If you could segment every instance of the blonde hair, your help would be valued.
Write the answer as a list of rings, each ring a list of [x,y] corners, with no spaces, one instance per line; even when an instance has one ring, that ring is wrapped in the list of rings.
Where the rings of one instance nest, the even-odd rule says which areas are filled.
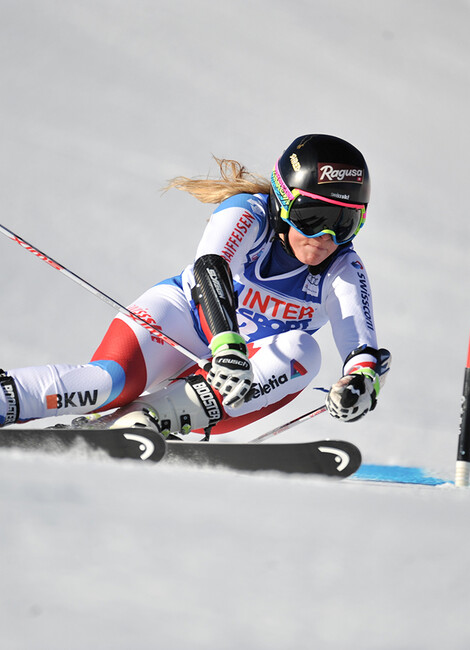
[[[220,179],[202,178],[191,178],[179,176],[171,180],[164,190],[175,188],[189,193],[201,202],[218,204],[231,196],[242,193],[270,193],[270,181],[262,176],[248,172],[245,167],[235,160],[227,159],[220,159],[214,156],[214,159],[219,166]]]

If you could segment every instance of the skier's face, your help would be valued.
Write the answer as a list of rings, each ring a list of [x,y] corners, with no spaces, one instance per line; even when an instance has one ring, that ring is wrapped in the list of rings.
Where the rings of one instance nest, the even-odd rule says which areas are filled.
[[[321,263],[339,247],[334,243],[330,234],[326,234],[313,238],[306,237],[295,229],[291,227],[288,233],[289,242],[296,258],[301,262],[307,265],[315,266]]]

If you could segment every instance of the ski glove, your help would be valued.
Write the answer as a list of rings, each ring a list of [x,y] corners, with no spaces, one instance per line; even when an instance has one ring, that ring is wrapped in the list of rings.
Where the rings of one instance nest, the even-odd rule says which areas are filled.
[[[216,335],[211,341],[210,345],[213,356],[212,361],[212,366],[207,376],[207,380],[223,397],[223,405],[237,407],[241,405],[248,393],[253,381],[253,373],[251,363],[248,358],[248,352],[246,344],[242,336],[235,332],[227,331]]]
[[[348,372],[340,380],[331,387],[326,400],[326,405],[330,414],[334,417],[346,422],[353,422],[358,420],[376,407],[378,394],[383,385],[390,366],[391,358],[390,352],[384,349],[376,350],[370,347],[362,346],[350,354],[345,361],[343,372]],[[355,359],[351,367],[350,361],[358,355],[362,357]]]

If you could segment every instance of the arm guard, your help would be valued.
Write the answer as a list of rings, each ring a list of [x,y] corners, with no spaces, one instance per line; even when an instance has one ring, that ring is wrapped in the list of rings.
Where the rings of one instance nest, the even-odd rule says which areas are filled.
[[[212,337],[223,332],[239,332],[236,314],[237,301],[233,286],[232,278],[229,265],[221,256],[214,254],[207,254],[198,258],[194,264],[194,275],[196,284],[192,291],[193,300],[199,305]]]

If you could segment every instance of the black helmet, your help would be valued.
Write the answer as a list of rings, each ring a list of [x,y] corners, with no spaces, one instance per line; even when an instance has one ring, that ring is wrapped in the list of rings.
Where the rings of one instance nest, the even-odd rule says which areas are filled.
[[[353,145],[335,136],[314,134],[299,137],[286,149],[275,165],[271,178],[270,213],[272,224],[276,233],[288,232],[290,225],[307,236],[316,237],[326,232],[331,233],[336,244],[345,244],[352,240],[364,223],[366,208],[369,201],[370,191],[369,175],[367,165],[363,156]]]

